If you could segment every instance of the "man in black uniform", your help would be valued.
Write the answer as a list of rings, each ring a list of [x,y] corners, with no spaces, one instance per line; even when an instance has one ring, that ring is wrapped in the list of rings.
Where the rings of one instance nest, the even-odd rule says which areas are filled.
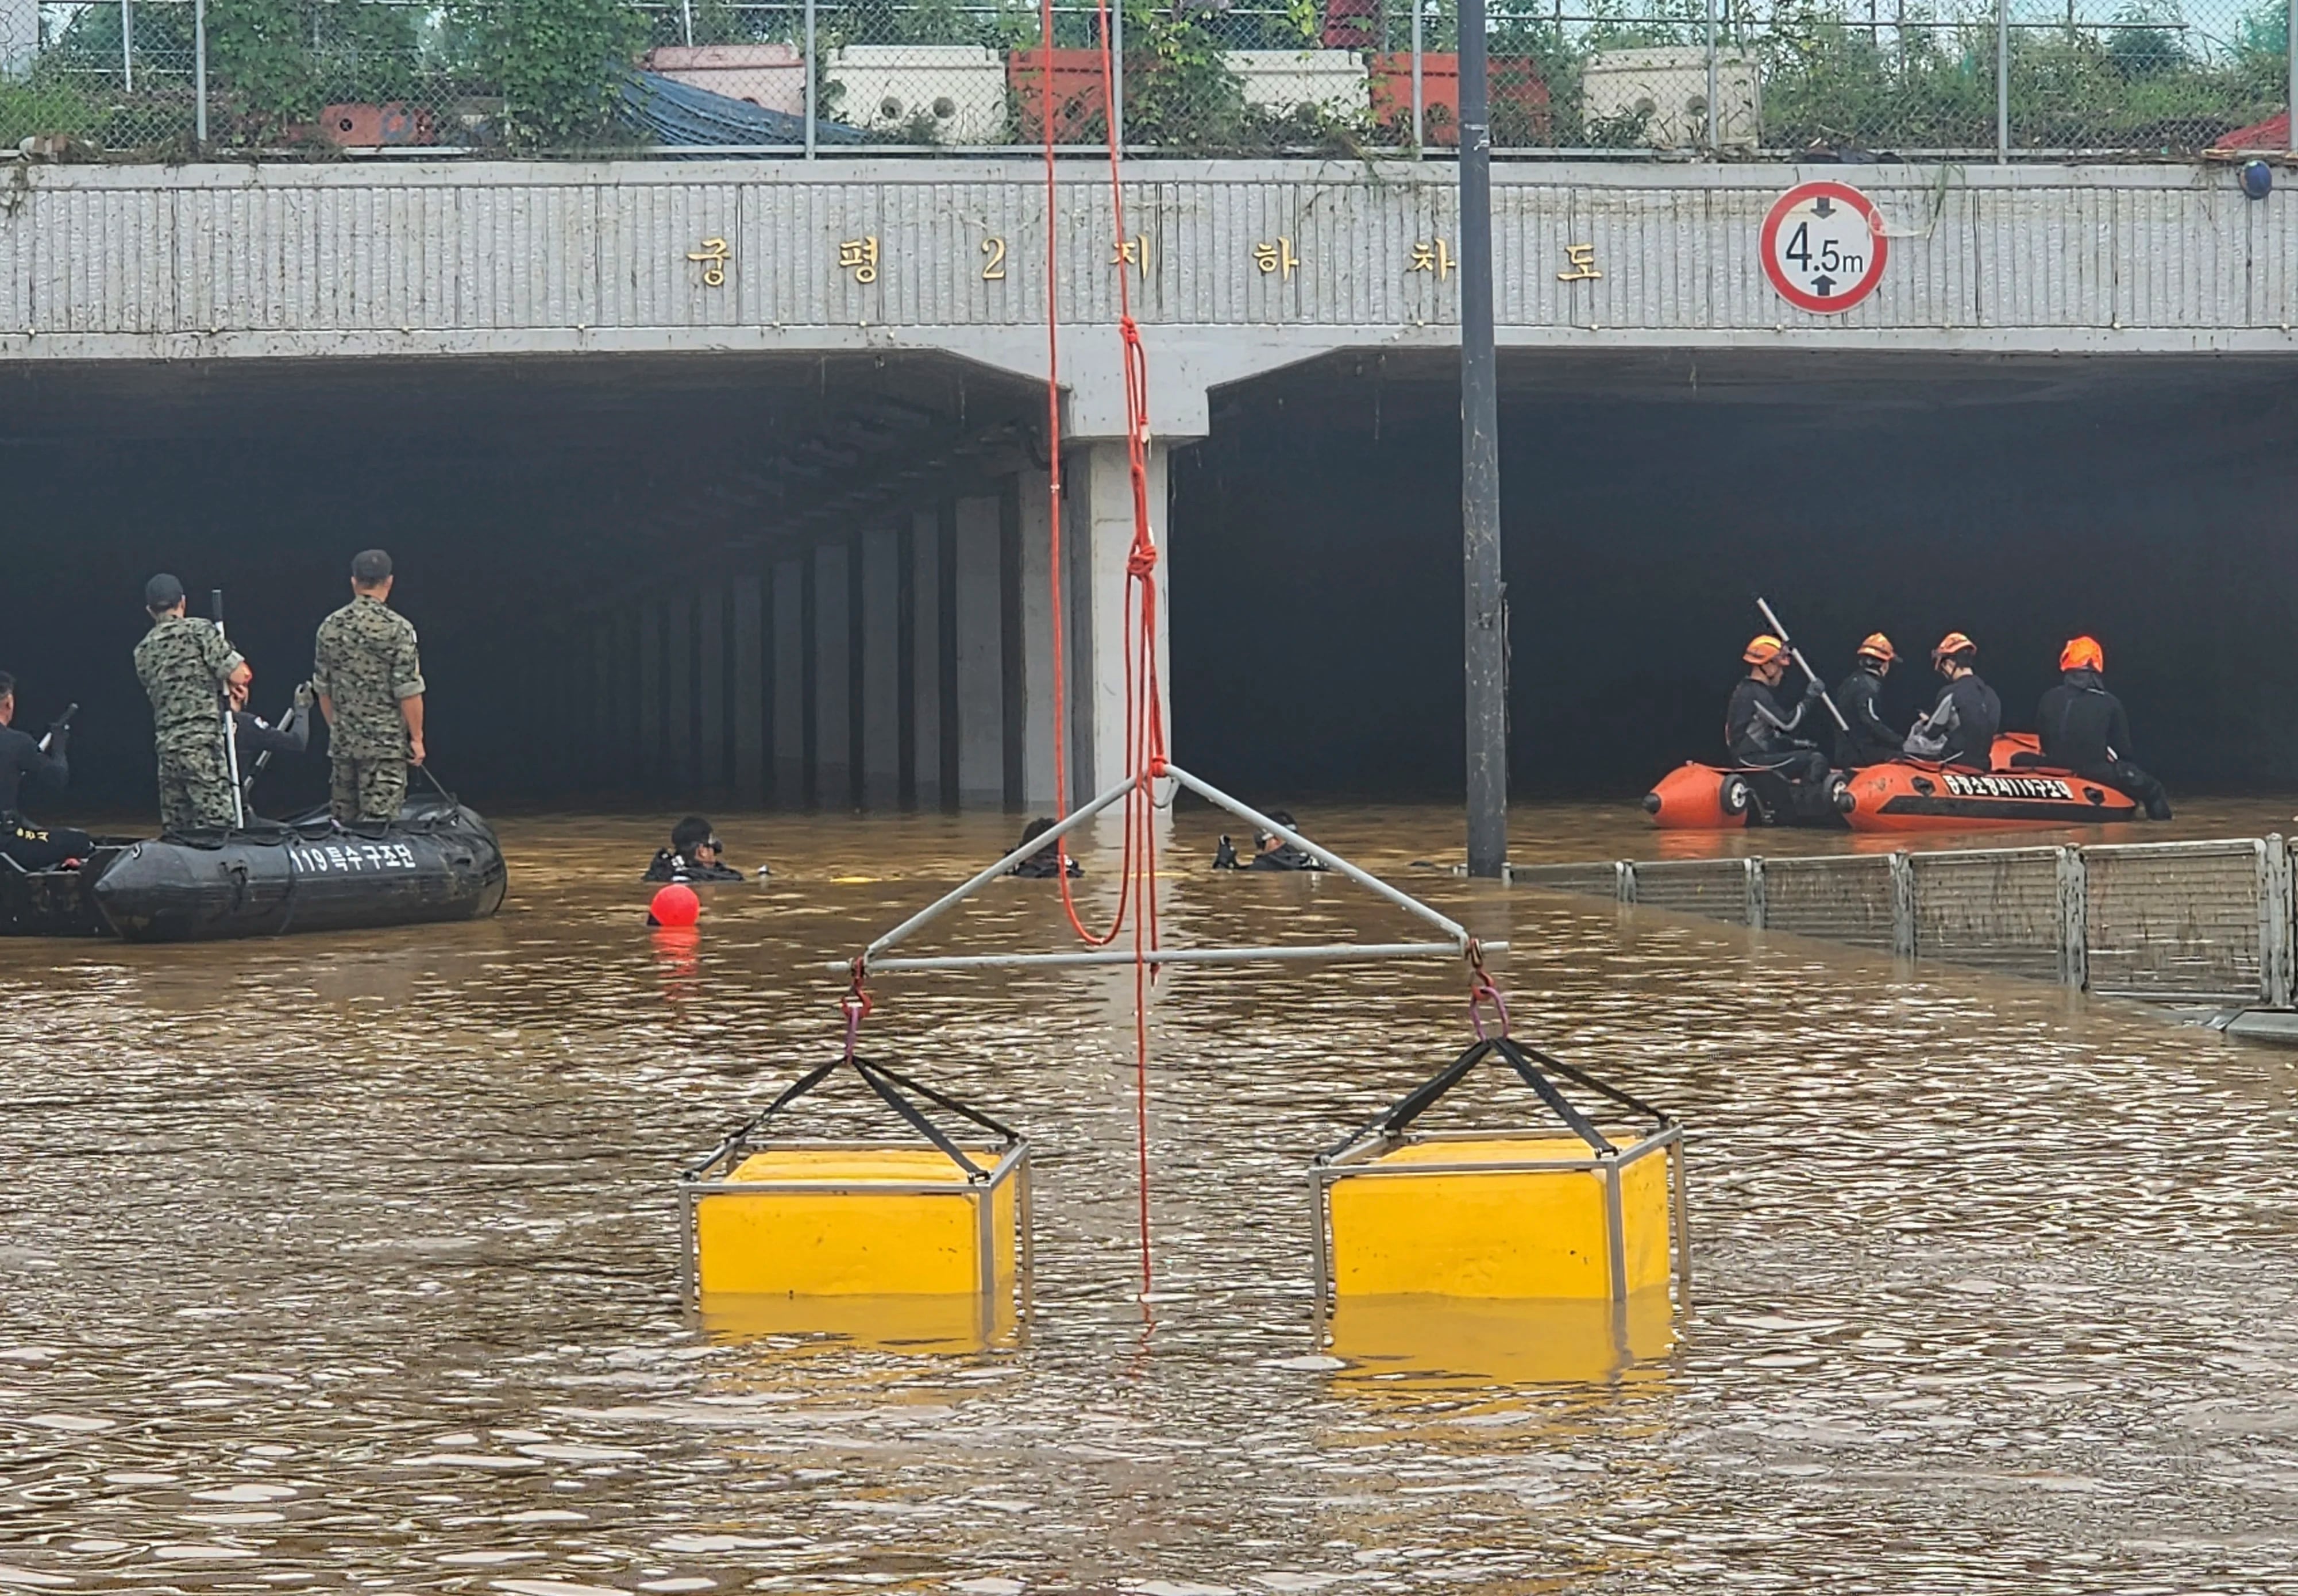
[[[267,757],[276,755],[300,755],[309,750],[310,725],[317,694],[309,682],[297,686],[291,707],[276,726],[247,709],[252,678],[227,683],[227,690],[232,712],[237,765],[244,790],[251,801],[258,772]]]
[[[2000,698],[1975,672],[1976,644],[1963,633],[1949,633],[1932,651],[1932,662],[1947,683],[1932,710],[1914,723],[1903,748],[1911,757],[1984,773],[1991,769],[1993,743],[2001,725]]]
[[[1774,771],[1797,785],[1825,782],[1830,773],[1827,758],[1816,748],[1790,735],[1802,723],[1811,705],[1824,695],[1823,684],[1813,678],[1792,713],[1781,710],[1774,693],[1783,681],[1790,657],[1786,645],[1776,636],[1763,633],[1751,641],[1742,657],[1751,669],[1736,685],[1728,703],[1724,731],[1728,755],[1735,765]]]
[[[1321,860],[1277,837],[1275,833],[1256,829],[1254,837],[1255,853],[1251,860],[1241,864],[1231,839],[1225,833],[1219,839],[1212,868],[1220,869],[1274,872],[1320,872],[1328,868]],[[1269,810],[1269,818],[1286,829],[1297,831],[1297,823],[1287,810]]]
[[[2104,655],[2100,643],[2086,634],[2067,642],[2059,659],[2063,681],[2043,693],[2037,714],[2043,758],[2047,765],[2112,785],[2139,799],[2150,819],[2169,820],[2172,815],[2162,784],[2129,760],[2133,744],[2125,707],[2103,684]]]
[[[38,740],[12,726],[15,710],[14,679],[0,672],[0,854],[27,871],[46,869],[88,856],[95,844],[87,833],[71,829],[45,827],[28,823],[17,810],[21,790],[27,778],[53,790],[61,790],[70,779],[67,755],[69,728],[60,722],[49,729],[45,750]]]
[[[1900,756],[1904,737],[1880,718],[1877,707],[1883,681],[1897,658],[1893,646],[1887,635],[1878,633],[1869,635],[1857,648],[1856,668],[1835,691],[1835,700],[1849,728],[1837,734],[1838,764],[1846,770],[1887,762]]]

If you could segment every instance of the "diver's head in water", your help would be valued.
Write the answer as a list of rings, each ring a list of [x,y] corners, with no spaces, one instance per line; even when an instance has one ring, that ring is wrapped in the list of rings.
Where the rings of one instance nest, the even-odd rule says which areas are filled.
[[[671,851],[675,855],[697,864],[716,864],[723,847],[715,835],[715,828],[707,819],[698,815],[690,815],[678,822],[671,833]]]
[[[1283,839],[1273,832],[1256,828],[1255,832],[1256,851],[1261,854],[1271,853],[1285,845]],[[1267,812],[1269,819],[1288,830],[1297,831],[1297,823],[1291,813],[1283,809],[1273,809]]]

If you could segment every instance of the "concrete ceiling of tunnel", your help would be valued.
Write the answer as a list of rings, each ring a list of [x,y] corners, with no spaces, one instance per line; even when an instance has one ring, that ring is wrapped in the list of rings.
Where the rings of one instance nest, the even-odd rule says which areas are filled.
[[[865,524],[1010,466],[1036,448],[1042,389],[946,356],[770,356],[722,353],[705,356],[545,355],[515,360],[206,360],[157,363],[14,363],[0,369],[0,466],[16,484],[12,507],[21,521],[133,544],[149,530],[196,531],[289,550],[309,540],[380,542],[451,548],[484,586],[509,580],[550,602],[629,593]]]
[[[2273,410],[2298,395],[2298,360],[2277,356],[2183,355],[2005,355],[1975,352],[1713,349],[1517,349],[1499,351],[1500,396],[1510,404],[1733,403],[1828,415],[1971,406],[2000,407],[2118,399],[2163,409],[2197,404],[2224,410],[2229,418]],[[1456,351],[1363,351],[1334,354],[1220,389],[1211,401],[1216,422],[1273,402],[1360,403],[1368,385],[1456,393],[1459,365]]]

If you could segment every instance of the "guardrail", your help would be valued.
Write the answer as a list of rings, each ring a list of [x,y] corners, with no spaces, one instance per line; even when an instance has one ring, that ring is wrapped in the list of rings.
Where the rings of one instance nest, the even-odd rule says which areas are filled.
[[[1856,855],[1528,866],[1510,870],[1513,883],[1684,913],[1759,930],[1788,930],[1912,959],[1936,959],[2138,1000],[2292,1006],[2298,979],[2298,952],[2294,952],[2294,868],[2284,837],[2264,839]]]
[[[28,154],[161,156],[301,150],[323,154],[782,154],[1014,152],[1037,148],[1050,120],[1057,144],[1082,154],[1104,147],[1103,35],[1115,63],[1115,133],[1129,154],[1445,154],[1457,144],[1457,12],[1451,0],[1068,0],[1054,5],[1052,49],[1024,0],[0,0],[0,141]],[[2217,148],[2298,150],[2285,109],[2298,71],[2290,44],[2298,0],[1495,0],[1489,21],[1493,146],[1506,154],[1951,160],[2193,155]]]

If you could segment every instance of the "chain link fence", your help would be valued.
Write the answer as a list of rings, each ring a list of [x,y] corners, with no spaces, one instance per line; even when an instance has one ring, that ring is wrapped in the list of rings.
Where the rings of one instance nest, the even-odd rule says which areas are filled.
[[[0,0],[0,143],[35,156],[183,159],[197,153],[408,154],[783,153],[1021,151],[1052,137],[1071,153],[1102,149],[1113,130],[1129,154],[1445,154],[1459,143],[1458,25],[1454,0],[1061,1],[1046,49],[1037,6],[1021,0]],[[2289,0],[1495,0],[1488,36],[1493,144],[1503,153],[1674,153],[1724,159],[2188,157],[2216,149],[2289,150]]]

